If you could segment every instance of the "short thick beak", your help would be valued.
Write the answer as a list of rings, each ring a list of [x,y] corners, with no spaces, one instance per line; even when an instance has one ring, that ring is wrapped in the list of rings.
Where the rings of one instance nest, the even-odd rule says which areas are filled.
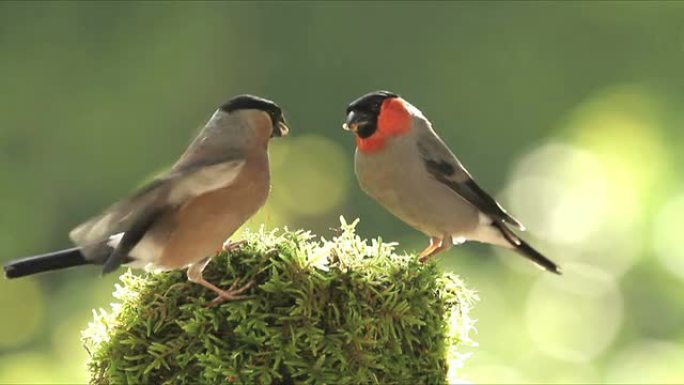
[[[347,116],[346,120],[342,127],[344,130],[351,131],[356,133],[360,127],[371,122],[371,117],[367,114],[362,112],[354,111],[350,111]]]
[[[272,136],[278,137],[282,137],[287,135],[289,132],[289,128],[284,121],[279,121],[275,130],[274,131]]]

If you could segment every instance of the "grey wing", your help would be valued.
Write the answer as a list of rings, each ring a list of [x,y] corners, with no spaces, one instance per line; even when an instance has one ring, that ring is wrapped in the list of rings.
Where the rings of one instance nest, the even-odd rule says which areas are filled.
[[[78,226],[70,232],[70,237],[77,245],[84,247],[84,251],[94,249],[93,254],[100,249],[91,245],[106,244],[112,236],[123,233],[129,250],[139,241],[150,226],[163,214],[178,207],[191,198],[228,185],[237,177],[245,163],[244,157],[236,155],[231,158],[223,159],[214,163],[197,163],[189,165],[178,165],[169,172],[157,178],[127,198],[111,206],[99,215]]]
[[[509,214],[485,191],[476,183],[465,168],[440,138],[432,131],[421,133],[417,143],[419,153],[423,160],[427,171],[437,180],[447,186],[479,210],[493,219],[501,220],[524,231],[524,226],[515,218]]]

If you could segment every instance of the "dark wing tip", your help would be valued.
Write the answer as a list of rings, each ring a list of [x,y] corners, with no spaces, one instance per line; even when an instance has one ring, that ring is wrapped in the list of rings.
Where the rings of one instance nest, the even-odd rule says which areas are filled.
[[[525,241],[519,237],[503,223],[502,220],[492,222],[492,225],[499,230],[501,234],[515,251],[531,261],[536,265],[544,270],[559,275],[563,275],[560,267],[531,246]]]
[[[562,269],[558,265],[554,264],[551,266],[547,266],[549,267],[544,266],[544,270],[560,276],[563,275]]]
[[[510,225],[515,227],[521,231],[526,231],[526,227],[516,218],[511,215],[502,208],[500,206],[498,207],[502,210],[500,211],[505,214],[505,216],[504,221]]]
[[[477,184],[474,179],[470,178],[464,183],[475,193],[470,198],[466,193],[465,197],[473,199],[476,207],[486,214],[498,219],[500,219],[522,231],[525,231],[525,226],[518,220],[511,215],[490,195]]]
[[[16,278],[18,272],[16,268],[10,263],[3,266],[3,270],[6,278],[9,279]]]
[[[532,261],[541,268],[547,271],[558,275],[562,275],[562,272],[559,266],[536,250],[532,247],[526,242],[519,238],[518,237],[519,244],[515,246],[516,250],[521,254]]]

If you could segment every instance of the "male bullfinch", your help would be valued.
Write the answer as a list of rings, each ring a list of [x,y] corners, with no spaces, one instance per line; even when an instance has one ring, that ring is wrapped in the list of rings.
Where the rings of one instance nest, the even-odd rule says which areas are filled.
[[[433,129],[431,123],[420,110],[394,93],[386,91],[377,91],[366,94],[355,100],[347,107],[347,117],[343,128],[356,134],[355,173],[362,189],[398,218],[430,237],[430,245],[420,253],[420,260],[424,262],[431,257],[450,248],[453,244],[473,240],[513,249],[547,271],[560,274],[559,267],[533,248],[512,231],[511,227],[524,230],[523,225],[508,213],[486,192],[475,182],[469,173]]]
[[[238,298],[252,283],[237,288],[238,278],[229,290],[222,290],[204,279],[201,273],[212,256],[231,235],[264,205],[270,190],[269,160],[267,151],[270,138],[285,136],[289,132],[280,107],[272,101],[250,95],[241,95],[228,100],[216,110],[199,134],[171,169],[123,200],[116,203],[97,216],[78,226],[70,232],[70,237],[77,247],[13,261],[4,266],[6,277],[13,278],[85,264],[103,265],[103,273],[111,272],[123,264],[134,267],[167,270],[187,268],[188,279],[206,287],[218,294],[215,303]]]

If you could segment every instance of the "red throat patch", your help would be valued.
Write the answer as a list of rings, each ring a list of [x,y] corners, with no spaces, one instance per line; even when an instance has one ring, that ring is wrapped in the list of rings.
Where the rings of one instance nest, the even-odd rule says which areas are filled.
[[[387,140],[395,136],[401,135],[409,131],[411,128],[412,117],[401,98],[390,98],[385,99],[381,107],[377,122],[377,129],[369,138],[362,138],[356,137],[357,148],[364,153],[372,153],[383,149]]]

